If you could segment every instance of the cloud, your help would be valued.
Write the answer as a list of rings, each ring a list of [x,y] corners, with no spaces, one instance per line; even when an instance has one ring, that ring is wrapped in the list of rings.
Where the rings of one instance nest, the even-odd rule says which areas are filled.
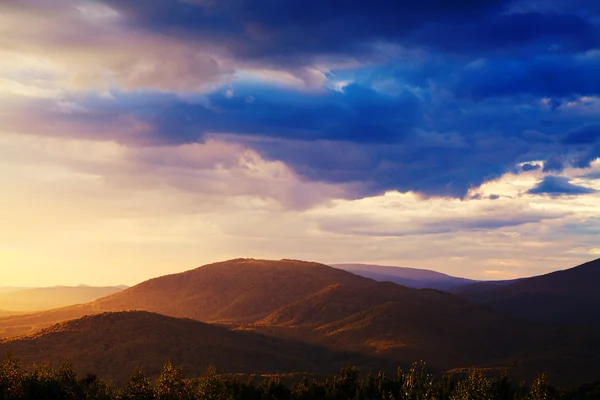
[[[476,99],[527,94],[544,97],[561,98],[572,95],[596,95],[600,93],[600,81],[597,77],[596,71],[600,68],[600,56],[583,57],[578,55],[560,55],[548,54],[528,57],[521,56],[487,60],[476,67],[463,70],[453,84],[458,95],[471,97]]]
[[[388,192],[386,195],[349,202],[339,201],[324,214],[314,211],[320,228],[325,231],[346,234],[366,236],[383,236],[398,237],[412,235],[424,235],[475,231],[496,230],[549,220],[563,218],[571,213],[555,210],[539,210],[531,207],[525,202],[517,202],[513,200],[500,200],[500,195],[491,195],[484,199],[480,198],[465,201],[444,199],[431,199],[423,200],[412,194],[403,194]],[[368,212],[372,209],[378,212]]]
[[[574,6],[561,0],[507,2],[502,0],[466,1],[450,7],[442,0],[427,0],[418,4],[378,0],[370,3],[322,2],[291,0],[281,4],[267,0],[251,2],[154,0],[142,3],[112,0],[76,2],[60,0],[51,7],[41,0],[23,2],[0,5],[0,55],[8,66],[0,72],[0,93],[7,94],[0,121],[10,131],[115,142],[128,146],[165,148],[204,143],[210,139],[250,149],[267,162],[283,164],[302,181],[346,188],[340,195],[350,199],[381,194],[389,190],[414,191],[426,196],[464,197],[473,189],[519,167],[533,173],[531,160],[543,160],[543,172],[556,173],[570,167],[587,168],[600,154],[593,131],[600,111],[597,100],[600,89],[596,71],[600,68],[598,8],[582,0]]]
[[[569,178],[560,176],[548,175],[534,187],[529,190],[528,193],[537,195],[544,194],[552,196],[575,195],[591,194],[597,192],[596,190],[583,186],[579,186],[571,183]]]
[[[521,166],[522,171],[526,172],[535,171],[541,169],[541,166],[538,164],[528,163],[526,163]]]
[[[188,215],[214,208],[225,201],[256,201],[266,207],[294,210],[301,210],[328,202],[331,198],[344,197],[348,188],[304,181],[282,163],[265,160],[253,150],[239,145],[210,139],[202,143],[195,143],[172,146],[129,146],[110,141],[97,141],[62,138],[49,138],[3,133],[1,139],[0,158],[13,168],[15,177],[22,173],[21,179],[31,185],[40,184],[39,190],[45,192],[49,203],[55,190],[42,182],[53,182],[65,186],[56,189],[69,193],[69,200],[85,202],[87,197],[101,199],[115,208],[111,211],[117,215],[136,216],[136,209],[110,193],[119,193],[125,196],[133,190],[149,197],[147,208],[156,207],[154,212],[158,214],[166,212]],[[97,219],[102,216],[89,215],[81,220]],[[163,192],[164,199],[155,198],[156,192]]]
[[[75,2],[64,0],[57,0],[50,9],[41,1],[17,2],[5,2],[0,6],[0,56],[4,61],[0,76],[4,81],[0,88],[6,87],[14,94],[27,94],[38,97],[50,92],[57,98],[67,91],[90,90],[107,90],[117,87],[125,90],[148,89],[167,91],[203,91],[229,80],[235,70],[228,57],[217,45],[207,43],[181,42],[169,36],[137,31],[126,25],[120,13],[113,8],[94,1]]]
[[[0,218],[12,229],[0,231],[2,261],[20,267],[22,283],[66,283],[91,282],[99,284],[134,283],[158,275],[177,272],[210,262],[242,256],[274,259],[289,257],[334,263],[350,261],[431,268],[456,275],[485,279],[484,270],[500,270],[510,277],[532,275],[572,266],[588,259],[590,249],[597,248],[598,216],[597,199],[593,196],[552,198],[524,195],[514,199],[514,195],[535,181],[533,174],[508,174],[481,189],[482,201],[464,201],[390,192],[386,195],[356,200],[338,200],[346,195],[344,186],[320,184],[300,178],[282,163],[263,159],[254,151],[239,144],[207,138],[204,143],[172,145],[135,146],[109,141],[1,133],[0,138],[0,179],[4,196],[0,196]],[[489,200],[492,194],[502,195],[499,200]],[[425,250],[435,248],[435,255]]]
[[[590,172],[580,176],[580,177],[585,179],[596,180],[600,179],[600,171],[594,171]]]
[[[548,127],[539,121],[551,113],[538,103],[529,113],[516,120],[512,117],[514,102],[506,100],[491,100],[470,105],[468,113],[462,107],[470,104],[455,100],[441,102],[423,99],[408,89],[395,94],[382,93],[370,87],[368,81],[347,84],[343,92],[326,89],[316,92],[298,92],[289,88],[249,85],[233,85],[226,90],[193,96],[181,96],[152,92],[138,93],[112,92],[111,97],[74,95],[67,98],[61,104],[77,105],[64,114],[54,102],[46,100],[13,102],[10,112],[0,116],[4,127],[13,131],[58,136],[72,135],[92,140],[111,140],[131,146],[173,146],[203,142],[208,139],[238,144],[254,150],[264,159],[283,163],[302,179],[329,184],[353,185],[354,192],[345,192],[349,198],[381,194],[387,190],[416,191],[428,196],[464,197],[471,189],[495,178],[529,160],[545,160],[544,171],[560,170],[569,165],[584,165],[581,160],[593,161],[595,152],[588,147],[563,143],[564,131],[562,125]],[[37,119],[28,118],[33,111]],[[586,119],[578,117],[578,125]]]
[[[570,145],[590,145],[595,143],[600,142],[600,124],[589,124],[578,128],[568,133],[563,140],[563,143]]]

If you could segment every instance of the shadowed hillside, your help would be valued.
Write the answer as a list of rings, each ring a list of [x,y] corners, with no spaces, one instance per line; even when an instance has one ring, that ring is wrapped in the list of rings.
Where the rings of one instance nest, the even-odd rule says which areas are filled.
[[[105,313],[85,317],[52,326],[33,335],[0,341],[0,354],[11,353],[27,365],[49,361],[57,365],[68,358],[81,373],[95,373],[123,384],[135,367],[142,366],[149,375],[157,376],[166,360],[184,368],[189,376],[199,376],[211,364],[217,365],[221,371],[229,373],[250,373],[259,371],[266,373],[281,373],[299,371],[309,371],[317,373],[332,373],[347,363],[361,363],[359,358],[304,344],[267,337],[252,332],[234,331],[188,319],[178,319],[151,313],[135,311],[131,312]]]
[[[436,291],[406,289],[390,283],[380,283],[369,292],[340,285],[332,286],[316,294],[285,307],[252,326],[259,331],[348,351],[358,352],[403,363],[425,358],[438,371],[463,366],[483,366],[500,370],[508,370],[519,379],[532,379],[534,371],[547,370],[555,380],[567,384],[580,383],[588,379],[594,379],[600,372],[596,361],[600,355],[600,336],[598,330],[542,325],[523,321],[478,307],[450,294]]]
[[[598,287],[600,280],[600,260],[596,260],[577,267],[544,275],[519,280],[511,284],[501,285],[486,283],[479,283],[455,289],[455,293],[475,303],[496,309],[503,312],[523,318],[545,322],[566,323],[580,323],[600,326],[600,291]]]
[[[46,310],[78,304],[87,303],[112,294],[122,291],[124,287],[92,287],[83,285],[74,287],[61,286],[42,288],[22,289],[0,293],[0,309],[8,311],[30,312],[33,311]]]
[[[464,278],[460,278],[429,270],[401,267],[360,264],[331,264],[332,267],[337,268],[379,281],[384,282],[393,282],[405,286],[418,289],[425,288],[441,290],[448,290],[459,286],[463,286],[477,281]]]

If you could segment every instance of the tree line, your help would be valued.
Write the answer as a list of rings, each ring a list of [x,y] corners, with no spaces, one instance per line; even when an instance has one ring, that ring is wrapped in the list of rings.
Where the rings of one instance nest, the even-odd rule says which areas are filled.
[[[387,375],[382,372],[362,374],[357,367],[343,368],[337,376],[321,380],[304,378],[293,382],[287,382],[279,376],[271,376],[258,380],[218,374],[215,368],[210,366],[200,378],[186,378],[183,371],[167,362],[156,379],[150,379],[142,369],[135,370],[123,387],[117,387],[111,382],[90,374],[80,378],[74,368],[68,361],[57,367],[46,365],[23,368],[15,358],[8,356],[0,364],[0,400],[555,400],[577,400],[600,399],[600,382],[565,391],[554,387],[543,373],[528,384],[514,384],[507,375],[488,377],[483,370],[471,370],[464,374],[436,376],[427,373],[423,363],[416,363],[406,371],[399,369],[395,375]]]

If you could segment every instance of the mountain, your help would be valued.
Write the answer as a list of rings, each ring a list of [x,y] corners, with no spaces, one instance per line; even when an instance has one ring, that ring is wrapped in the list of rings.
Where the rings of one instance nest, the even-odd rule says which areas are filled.
[[[473,302],[512,315],[526,319],[544,322],[590,324],[600,327],[600,291],[598,287],[600,280],[600,259],[569,269],[555,272],[545,275],[522,279],[512,283],[506,284],[478,283],[457,288],[453,292]]]
[[[462,367],[481,366],[510,370],[516,376],[527,378],[545,369],[560,383],[577,383],[600,376],[600,333],[595,329],[552,326],[528,322],[472,303],[458,296],[436,290],[409,288],[388,282],[379,282],[321,264],[290,260],[273,261],[246,259],[238,259],[209,265],[187,272],[156,278],[115,294],[87,304],[43,312],[0,319],[0,332],[4,337],[33,332],[57,322],[101,312],[139,309],[178,318],[186,318],[225,325],[233,329],[258,333],[289,342],[302,342],[311,346],[327,347],[337,352],[358,352],[372,359],[402,365],[424,358],[437,371]]]
[[[211,322],[241,324],[258,320],[267,316],[281,307],[317,292],[331,285],[340,283],[351,286],[372,287],[375,282],[322,264],[291,260],[272,261],[248,259],[238,259],[229,261],[211,264],[183,273],[165,276],[149,280],[115,295],[97,301],[93,304],[101,309],[112,310],[141,309],[175,317],[183,317]]]
[[[282,307],[334,284],[341,283],[353,286],[362,285],[368,287],[375,284],[374,281],[317,263],[289,260],[274,261],[247,259],[238,259],[207,265],[186,272],[154,278],[108,297],[90,303],[6,318],[0,318],[0,338],[33,333],[37,330],[58,322],[100,312],[130,310],[143,310],[175,317],[190,318],[207,322],[227,323],[237,325],[258,321]]]
[[[477,282],[469,279],[456,277],[429,270],[402,267],[386,266],[363,264],[331,264],[332,267],[344,270],[361,276],[366,277],[382,282],[393,282],[405,286],[419,289],[426,288],[446,291],[453,288]]]
[[[76,287],[61,286],[42,288],[21,289],[0,293],[0,309],[11,311],[27,312],[52,309],[77,304],[87,303],[106,296],[122,291],[123,287],[94,287],[81,285]]]
[[[346,363],[361,363],[355,356],[339,354],[329,350],[297,342],[292,342],[243,331],[234,331],[188,319],[179,319],[151,313],[135,312],[102,313],[54,325],[29,336],[0,341],[0,354],[13,353],[24,365],[50,363],[57,364],[69,359],[80,373],[95,373],[102,377],[114,379],[118,384],[124,383],[136,367],[142,366],[150,376],[157,376],[166,361],[170,361],[175,365],[183,367],[189,377],[199,376],[211,364],[216,365],[220,371],[228,373],[250,373],[258,371],[266,373],[286,373],[298,371],[313,371],[317,373],[333,373]]]

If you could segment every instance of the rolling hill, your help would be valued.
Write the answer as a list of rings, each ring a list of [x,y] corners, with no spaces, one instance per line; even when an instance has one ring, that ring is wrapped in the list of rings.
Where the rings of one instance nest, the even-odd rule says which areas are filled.
[[[338,352],[358,352],[376,360],[402,365],[424,358],[432,368],[441,370],[478,365],[493,368],[509,368],[514,374],[525,377],[534,371],[547,370],[561,383],[578,383],[600,376],[600,335],[598,330],[545,325],[527,322],[475,304],[452,294],[430,289],[413,289],[387,282],[379,282],[321,264],[289,260],[274,261],[238,259],[209,265],[190,271],[149,280],[124,291],[87,304],[44,312],[0,319],[0,332],[4,337],[33,332],[57,322],[101,312],[139,309],[178,318],[186,318],[224,325],[237,330],[252,331],[282,340],[329,348]]]
[[[544,275],[519,280],[509,284],[478,283],[457,288],[453,292],[473,302],[521,318],[543,322],[589,324],[600,327],[600,291],[597,286],[600,281],[600,259],[573,268]]]
[[[92,303],[101,309],[112,310],[141,309],[176,317],[182,317],[217,323],[243,324],[256,321],[265,317],[282,307],[319,291],[333,284],[342,284],[367,289],[376,284],[374,281],[316,263],[291,260],[272,261],[248,259],[238,259],[229,261],[207,265],[187,272],[165,276],[149,280],[120,293]]]
[[[87,303],[112,294],[122,291],[124,287],[94,287],[81,285],[72,287],[66,286],[59,286],[53,287],[24,289],[16,290],[0,293],[0,309],[7,311],[30,312],[34,311],[47,310],[71,305]]]
[[[393,282],[405,286],[419,289],[426,288],[446,291],[457,287],[478,282],[470,279],[456,277],[430,270],[419,269],[403,267],[372,265],[366,264],[331,264],[332,267],[344,270],[355,274],[382,282]]]
[[[199,376],[211,364],[218,366],[220,371],[228,373],[250,373],[258,371],[266,373],[285,373],[299,371],[313,371],[317,373],[333,373],[346,363],[361,363],[360,357],[342,354],[298,342],[292,342],[265,336],[250,332],[234,331],[188,319],[178,319],[151,313],[135,311],[131,312],[102,313],[54,325],[33,335],[0,341],[0,354],[12,353],[25,365],[42,364],[48,361],[56,365],[66,359],[70,360],[80,373],[94,373],[122,384],[136,367],[142,366],[149,375],[157,376],[166,361],[170,361],[175,365],[183,367],[189,377]]]

